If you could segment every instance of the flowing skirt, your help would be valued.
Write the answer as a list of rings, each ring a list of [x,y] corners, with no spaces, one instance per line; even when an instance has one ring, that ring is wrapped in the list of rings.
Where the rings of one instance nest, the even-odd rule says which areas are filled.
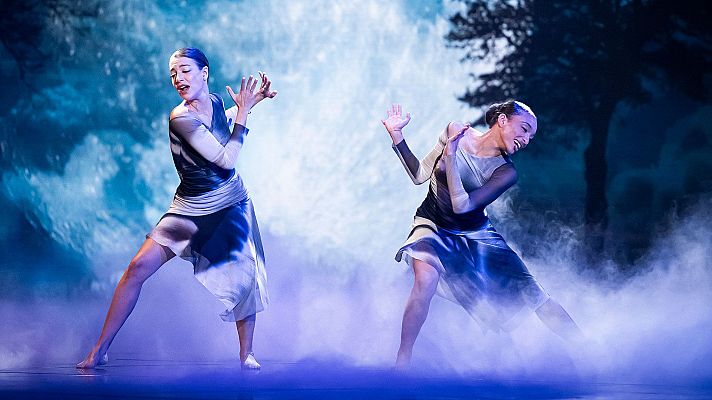
[[[264,254],[258,227],[251,200],[246,198],[238,203],[209,214],[197,216],[167,213],[163,216],[155,227],[147,236],[161,245],[168,247],[177,255],[193,264],[195,277],[224,304],[225,309],[220,315],[224,321],[237,321],[264,310],[269,302],[266,284],[266,273],[264,265]]]
[[[549,295],[535,279],[515,252],[511,250],[502,237],[494,228],[489,221],[481,228],[475,231],[455,232],[441,228],[428,219],[416,216],[409,237],[397,253],[395,259],[400,262],[403,258],[411,267],[414,259],[420,260],[436,268],[439,272],[438,294],[460,305],[476,320],[483,330],[511,331],[532,311],[536,310],[549,299]]]

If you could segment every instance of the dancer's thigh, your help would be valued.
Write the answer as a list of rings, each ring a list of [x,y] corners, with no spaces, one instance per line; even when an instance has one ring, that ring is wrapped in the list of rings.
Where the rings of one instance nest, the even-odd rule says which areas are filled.
[[[150,238],[147,238],[131,261],[126,271],[126,278],[143,282],[159,269],[164,263],[174,257],[175,255],[169,248],[162,246]]]

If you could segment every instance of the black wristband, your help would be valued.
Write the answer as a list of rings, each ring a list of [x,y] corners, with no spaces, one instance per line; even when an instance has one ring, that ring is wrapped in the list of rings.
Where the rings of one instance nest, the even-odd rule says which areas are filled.
[[[249,130],[250,129],[241,124],[237,123],[234,123],[235,127],[233,130],[237,129],[241,129],[243,131],[240,133],[246,136],[248,134]]]

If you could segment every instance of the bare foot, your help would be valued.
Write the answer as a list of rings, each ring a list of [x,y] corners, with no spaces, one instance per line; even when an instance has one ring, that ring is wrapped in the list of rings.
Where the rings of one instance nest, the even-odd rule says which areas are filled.
[[[396,362],[394,366],[394,370],[399,371],[406,371],[410,369],[411,354],[408,352],[403,352],[399,351],[397,355],[397,357]]]
[[[94,369],[96,366],[108,364],[108,354],[104,353],[101,357],[97,357],[95,352],[93,350],[82,362],[78,363],[75,367],[79,369]]]
[[[244,370],[259,370],[261,367],[259,363],[256,360],[253,353],[249,352],[251,353],[248,353],[244,360],[241,361],[241,368]]]
[[[409,360],[399,360],[401,359],[397,360],[393,368],[394,371],[400,372],[404,372],[410,370],[410,364]]]

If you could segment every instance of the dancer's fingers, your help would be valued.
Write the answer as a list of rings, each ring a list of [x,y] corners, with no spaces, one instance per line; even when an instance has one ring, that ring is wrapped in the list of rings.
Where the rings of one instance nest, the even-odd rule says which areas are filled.
[[[269,82],[268,78],[267,77],[263,72],[259,71],[260,81],[260,86],[259,90],[260,92],[264,92]],[[269,91],[265,92],[268,93],[268,92]]]

